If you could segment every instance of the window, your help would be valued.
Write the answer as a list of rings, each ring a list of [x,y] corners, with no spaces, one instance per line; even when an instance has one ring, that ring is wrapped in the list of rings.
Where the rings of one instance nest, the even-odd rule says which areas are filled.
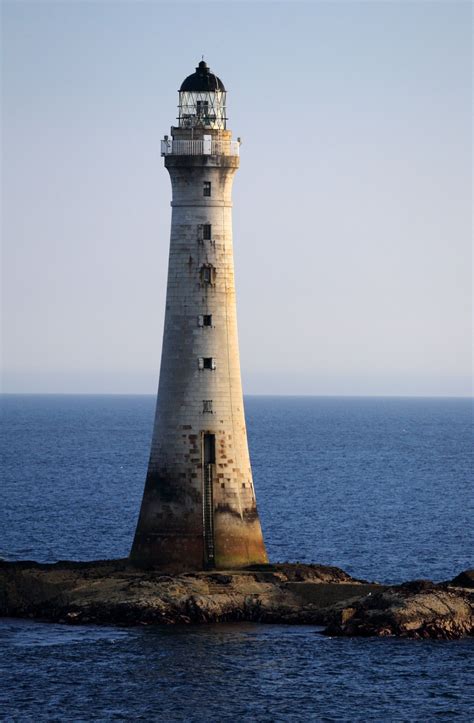
[[[203,400],[203,413],[213,413],[213,409],[212,407],[213,405],[212,400]]]
[[[202,243],[204,241],[212,241],[212,228],[211,224],[200,224],[197,228],[197,234],[198,242]]]
[[[200,357],[198,360],[198,367],[200,370],[204,369],[215,370],[216,366],[215,359],[211,357],[207,358]]]
[[[214,283],[215,277],[215,270],[213,266],[208,264],[209,265],[203,265],[200,272],[202,284],[206,285],[210,285]]]
[[[211,182],[209,181],[204,181],[203,184],[203,196],[208,197],[212,196],[211,195]]]
[[[207,326],[210,327],[212,326],[212,315],[208,314],[209,315],[199,315],[198,318],[198,326],[201,327]]]

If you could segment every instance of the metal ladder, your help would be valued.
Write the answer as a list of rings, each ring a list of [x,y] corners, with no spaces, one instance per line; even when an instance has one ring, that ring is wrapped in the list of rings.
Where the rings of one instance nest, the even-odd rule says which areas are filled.
[[[213,568],[215,564],[214,531],[213,498],[213,465],[207,462],[204,466],[203,504],[203,523],[204,545],[205,563],[207,568]]]

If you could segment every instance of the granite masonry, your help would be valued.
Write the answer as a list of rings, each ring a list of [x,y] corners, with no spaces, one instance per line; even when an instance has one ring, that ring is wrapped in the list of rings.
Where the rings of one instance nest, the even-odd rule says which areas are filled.
[[[226,90],[203,60],[180,87],[178,125],[162,143],[162,151],[172,184],[172,217],[165,321],[159,385],[151,453],[143,500],[131,556],[134,563],[173,571],[239,567],[267,561],[257,509],[248,449],[241,382],[236,311],[232,235],[232,183],[239,164],[239,141],[232,141],[231,131],[226,129]]]

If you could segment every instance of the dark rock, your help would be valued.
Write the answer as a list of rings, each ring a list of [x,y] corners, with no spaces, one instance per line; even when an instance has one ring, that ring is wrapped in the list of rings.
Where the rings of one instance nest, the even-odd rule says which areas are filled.
[[[448,583],[453,586],[459,587],[470,588],[474,588],[474,569],[468,569],[470,570],[463,571],[452,580]]]
[[[336,636],[397,636],[409,638],[455,639],[474,634],[474,594],[443,588],[427,581],[416,581],[388,588],[383,591],[364,597],[348,607],[341,605],[333,611],[324,634]]]
[[[432,589],[435,587],[435,583],[429,580],[425,579],[416,579],[418,580],[409,581],[405,582],[400,585],[400,590],[405,590],[414,593]]]

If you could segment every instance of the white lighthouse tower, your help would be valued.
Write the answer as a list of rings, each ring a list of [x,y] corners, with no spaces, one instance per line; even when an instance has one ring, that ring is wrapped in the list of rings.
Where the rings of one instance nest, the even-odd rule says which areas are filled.
[[[185,79],[180,88],[178,124],[162,142],[162,151],[172,184],[172,216],[166,308],[160,376],[152,445],[145,489],[131,556],[135,563],[173,570],[239,567],[267,560],[257,509],[248,449],[242,393],[237,328],[232,237],[232,207],[231,194],[234,175],[239,166],[239,144],[226,127],[226,91],[222,82],[202,60],[194,73]]]

